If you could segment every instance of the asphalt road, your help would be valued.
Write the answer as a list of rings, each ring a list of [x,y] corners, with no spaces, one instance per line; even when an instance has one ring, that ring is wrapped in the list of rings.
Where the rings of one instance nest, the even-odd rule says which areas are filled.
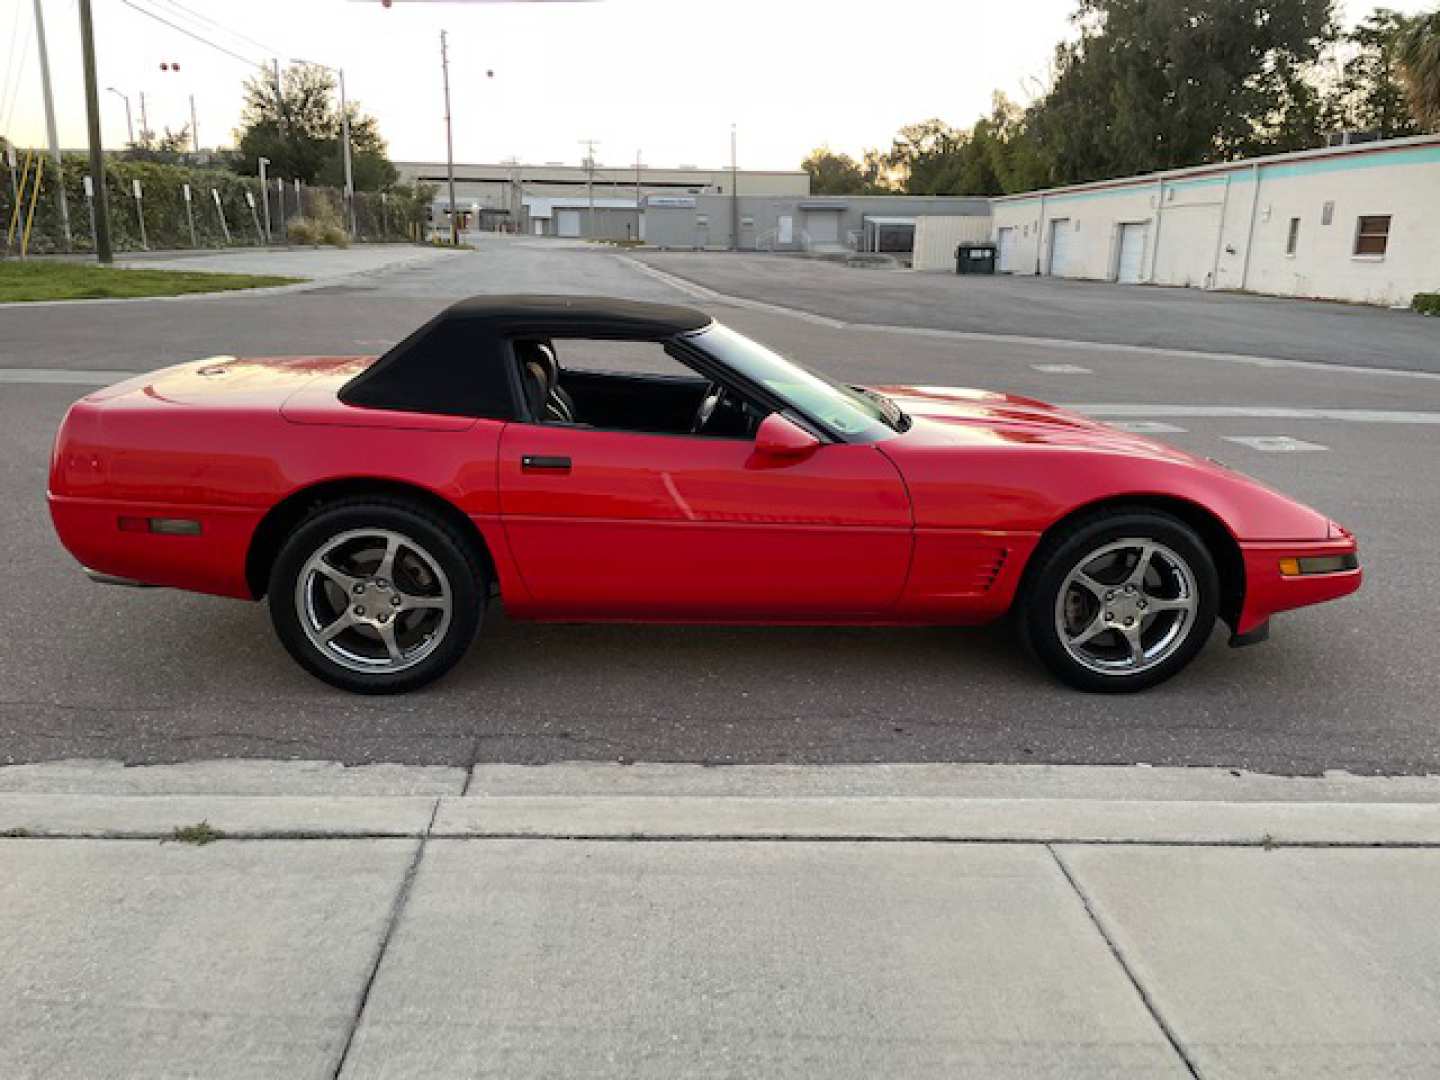
[[[485,243],[477,253],[292,295],[0,309],[0,529],[10,559],[4,644],[0,649],[0,763],[91,755],[140,762],[242,756],[452,764],[600,759],[729,762],[964,761],[1207,764],[1296,773],[1342,768],[1365,772],[1440,772],[1440,550],[1437,546],[1440,377],[1331,368],[1357,359],[1343,339],[1318,335],[1290,365],[1070,345],[838,327],[722,300],[705,303],[718,317],[816,366],[858,381],[910,380],[1011,389],[1062,402],[1132,407],[1126,419],[1183,428],[1159,436],[1247,471],[1349,523],[1360,533],[1368,584],[1355,598],[1278,618],[1269,644],[1229,651],[1220,637],[1174,682],[1125,699],[1079,695],[1053,684],[1023,657],[1005,630],[763,629],[524,625],[493,609],[472,655],[440,685],[401,699],[362,699],[332,690],[302,674],[273,639],[263,607],[163,591],[126,591],[89,584],[52,536],[43,500],[49,440],[67,404],[86,391],[80,372],[136,370],[203,354],[378,352],[454,297],[485,291],[595,292],[686,302],[685,292],[607,252],[524,240]],[[1251,321],[1270,304],[1231,296],[1175,301],[1166,290],[1129,290],[1126,304],[1163,303],[1174,347],[1194,348],[1229,303]],[[883,272],[842,270],[781,259],[797,290],[849,273],[863,293]],[[1230,439],[1283,435],[1322,448],[1273,454]],[[1405,335],[1416,321],[1398,313],[1361,312],[1379,341],[1392,319]],[[1026,282],[1001,280],[1017,304],[1030,296]],[[923,293],[922,275],[883,275],[912,283]],[[1440,342],[1440,323],[1418,322]],[[845,321],[861,322],[855,300]]]
[[[953,274],[851,269],[842,265],[780,256],[648,251],[637,256],[646,263],[726,294],[794,307],[850,322],[939,328],[960,331],[1262,356],[1440,372],[1440,333],[1433,318],[1358,305],[1295,300],[1177,288],[1147,288],[1029,276],[960,277]]]

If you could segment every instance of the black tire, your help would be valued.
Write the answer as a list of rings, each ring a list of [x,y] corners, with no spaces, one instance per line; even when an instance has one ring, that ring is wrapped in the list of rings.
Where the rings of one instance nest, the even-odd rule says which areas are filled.
[[[318,678],[348,691],[365,694],[390,694],[413,690],[440,678],[464,656],[479,630],[490,589],[485,568],[472,543],[440,517],[421,506],[400,499],[362,496],[325,504],[300,523],[282,545],[271,571],[267,596],[272,622],[280,641],[299,664]],[[417,580],[428,580],[439,601],[449,589],[448,617],[421,611],[396,613],[390,633],[402,634],[402,616],[415,640],[413,656],[389,661],[391,665],[409,664],[398,670],[355,670],[312,638],[306,627],[305,599],[299,594],[302,573],[312,580],[306,568],[316,554],[346,535],[369,530],[397,535],[404,541],[393,583],[380,583],[409,601],[433,598],[402,592],[400,578],[409,564]],[[384,649],[376,626],[359,627],[337,640],[358,642],[352,648]],[[331,589],[341,616],[348,616],[350,598]],[[384,609],[377,600],[371,619],[392,617],[374,614]],[[381,580],[377,577],[364,577],[367,589]],[[382,666],[388,661],[378,654],[372,662]],[[310,586],[306,589],[330,589],[328,585]],[[433,566],[444,576],[426,572]],[[313,608],[331,600],[312,601]]]
[[[1150,688],[1174,676],[1198,654],[1211,636],[1219,607],[1220,585],[1215,563],[1203,540],[1187,523],[1167,513],[1142,507],[1121,507],[1079,517],[1046,539],[1032,557],[1015,615],[1025,645],[1060,681],[1088,692],[1124,693]],[[1168,563],[1172,555],[1183,561],[1193,583],[1193,609],[1186,616],[1145,614],[1122,608],[1122,617],[1138,616],[1141,631],[1156,639],[1154,660],[1129,661],[1143,666],[1136,670],[1098,670],[1076,658],[1061,636],[1061,591],[1072,572],[1093,565],[1098,553],[1132,539],[1154,542],[1167,550],[1156,565],[1156,573],[1167,572],[1178,582],[1184,576]],[[1086,654],[1091,664],[1124,664],[1128,645],[1116,621],[1110,623],[1097,635],[1089,650],[1113,653],[1115,660]],[[1088,603],[1089,590],[1076,585],[1065,590],[1079,597],[1068,602]],[[1110,605],[1097,595],[1093,615],[1098,620],[1110,612]],[[1171,643],[1160,645],[1172,625],[1182,626]],[[1155,606],[1142,584],[1139,594]],[[1123,546],[1111,558],[1124,559]],[[1081,622],[1089,626],[1089,614],[1080,615]]]

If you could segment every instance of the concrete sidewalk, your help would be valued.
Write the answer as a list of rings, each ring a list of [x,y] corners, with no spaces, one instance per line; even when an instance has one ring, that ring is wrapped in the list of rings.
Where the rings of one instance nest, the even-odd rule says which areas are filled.
[[[1280,778],[1218,770],[923,765],[711,768],[677,765],[434,768],[247,762],[125,768],[113,763],[77,762],[0,768],[0,1025],[5,1076],[462,1076],[1215,1077],[1430,1076],[1440,1072],[1440,779]]]

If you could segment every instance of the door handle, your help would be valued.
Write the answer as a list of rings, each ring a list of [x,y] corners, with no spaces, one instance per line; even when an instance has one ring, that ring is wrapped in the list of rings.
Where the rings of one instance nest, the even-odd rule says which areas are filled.
[[[521,466],[523,471],[547,471],[569,473],[572,466],[570,457],[565,456],[524,455],[521,459]]]

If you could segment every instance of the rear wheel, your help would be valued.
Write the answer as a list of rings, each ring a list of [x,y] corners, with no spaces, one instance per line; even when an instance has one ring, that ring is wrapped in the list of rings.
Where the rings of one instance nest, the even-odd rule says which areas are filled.
[[[268,592],[272,622],[284,646],[303,667],[331,684],[358,693],[397,693],[417,688],[443,675],[462,657],[477,633],[488,588],[483,568],[470,545],[445,522],[412,504],[375,498],[350,500],[325,507],[303,522],[286,541],[273,566]]]
[[[1186,523],[1164,512],[1139,509],[1106,511],[1080,520],[1048,540],[1038,552],[1019,615],[1024,636],[1033,653],[1061,680],[1080,689],[1104,692],[1139,691],[1167,680],[1188,664],[1205,644],[1213,628],[1218,609],[1219,579],[1213,560],[1200,537]]]

